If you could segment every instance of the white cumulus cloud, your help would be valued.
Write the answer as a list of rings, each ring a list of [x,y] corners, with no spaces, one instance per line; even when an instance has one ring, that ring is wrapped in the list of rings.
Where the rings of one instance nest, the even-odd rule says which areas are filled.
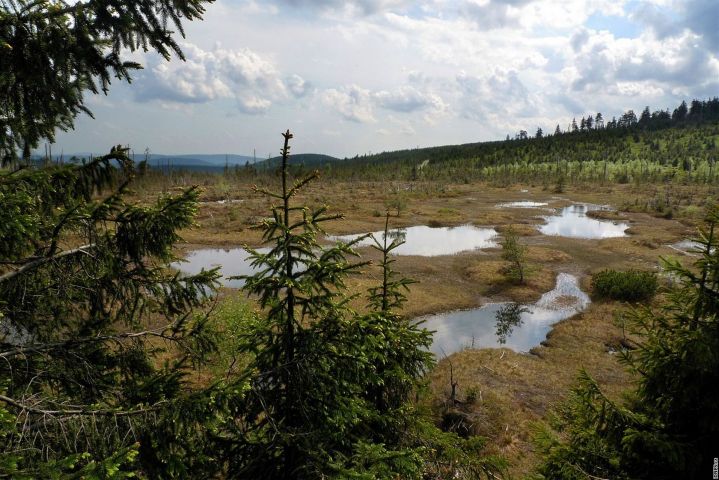
[[[220,99],[234,99],[238,109],[244,113],[255,114],[266,112],[274,102],[284,100],[290,96],[301,97],[309,91],[311,85],[298,75],[293,73],[284,80],[274,63],[248,48],[233,50],[217,47],[212,50],[204,50],[192,44],[186,44],[182,46],[186,57],[186,62],[178,61],[166,62],[153,58],[138,82],[137,96],[143,100],[155,99],[180,103],[202,103]]]
[[[371,95],[370,91],[356,85],[350,85],[336,89],[329,89],[322,93],[322,97],[323,103],[339,112],[346,120],[361,123],[368,123],[376,121],[374,115]]]

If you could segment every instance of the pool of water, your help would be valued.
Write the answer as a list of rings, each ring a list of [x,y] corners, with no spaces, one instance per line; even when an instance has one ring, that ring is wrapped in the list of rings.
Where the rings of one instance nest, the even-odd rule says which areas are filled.
[[[442,227],[434,228],[426,226],[415,226],[403,229],[394,229],[390,231],[390,238],[399,236],[406,242],[392,252],[397,255],[438,256],[454,254],[465,251],[487,248],[495,248],[499,246],[497,242],[498,232],[493,228],[482,228],[468,225],[453,227]],[[356,235],[330,236],[327,240],[348,242],[358,238],[361,234]],[[358,247],[374,244],[371,238],[367,238],[358,243]],[[381,239],[384,233],[381,231],[372,233],[376,238]]]
[[[203,268],[207,270],[216,267],[220,267],[220,272],[223,276],[219,281],[225,286],[238,289],[244,285],[244,281],[239,279],[228,279],[227,277],[243,275],[250,275],[255,271],[250,264],[249,256],[250,254],[241,248],[234,248],[232,249],[203,249],[191,251],[185,258],[185,262],[175,262],[171,266],[185,274],[190,275],[198,274]],[[267,253],[269,249],[261,247],[258,251],[262,253]]]
[[[554,323],[568,318],[585,309],[591,303],[588,295],[582,291],[575,276],[565,273],[559,273],[554,289],[546,293],[534,304],[523,306],[527,310],[515,309],[513,313],[510,303],[491,303],[475,309],[449,312],[420,318],[423,327],[435,331],[431,351],[439,358],[466,348],[480,348],[507,347],[516,351],[525,352],[538,345],[543,341]],[[509,314],[498,323],[498,312],[508,310]],[[502,328],[505,334],[504,343],[498,332]],[[512,313],[517,314],[517,318],[511,319]]]
[[[703,247],[701,244],[695,241],[686,239],[667,246],[671,248],[684,254],[688,256],[699,256]]]
[[[513,202],[510,202],[497,204],[496,207],[501,208],[538,208],[547,206],[548,204],[547,202],[525,201],[517,201]]]
[[[563,208],[558,215],[543,217],[546,223],[538,228],[543,235],[588,239],[600,239],[626,236],[625,230],[629,228],[629,224],[622,222],[615,222],[595,219],[587,216],[587,212],[593,210],[599,210],[605,208],[597,205],[578,204]]]

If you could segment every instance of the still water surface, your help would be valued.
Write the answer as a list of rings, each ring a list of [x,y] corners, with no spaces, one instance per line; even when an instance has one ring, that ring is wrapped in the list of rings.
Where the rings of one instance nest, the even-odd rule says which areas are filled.
[[[510,202],[498,204],[497,203],[496,207],[501,208],[536,208],[548,206],[548,202],[524,201],[513,201],[515,202]]]
[[[434,228],[426,226],[416,226],[403,229],[394,229],[390,231],[390,238],[399,236],[406,242],[392,252],[397,255],[435,256],[450,255],[465,251],[488,248],[495,248],[499,246],[497,242],[498,232],[493,228],[483,228],[470,225],[464,225],[455,227],[442,227]],[[349,242],[361,236],[361,234],[354,235],[334,236],[327,237],[331,241],[338,241]],[[373,241],[370,237],[356,244],[357,247],[373,245]],[[379,239],[383,238],[384,232],[372,232],[375,237]]]
[[[223,286],[234,288],[240,288],[244,285],[244,281],[239,279],[229,279],[226,277],[245,275],[249,275],[255,272],[251,265],[249,258],[250,254],[241,248],[235,248],[231,249],[203,249],[192,251],[187,255],[184,262],[175,262],[171,266],[188,275],[194,275],[199,273],[203,269],[208,269],[220,267],[220,272],[223,276],[220,280]],[[256,250],[261,253],[267,253],[269,248],[260,248]]]
[[[568,318],[585,309],[591,303],[588,295],[582,291],[575,276],[565,273],[559,273],[554,289],[544,294],[536,303],[526,306],[527,311],[520,314],[517,324],[507,336],[504,344],[500,343],[497,333],[497,314],[501,308],[511,304],[505,303],[491,303],[475,309],[443,313],[419,318],[423,327],[435,331],[431,351],[439,358],[466,348],[481,348],[506,347],[518,351],[525,352],[538,345],[543,341],[554,323]]]
[[[704,247],[700,243],[693,240],[686,239],[667,246],[673,249],[678,251],[686,255],[695,257],[701,255],[702,251]]]
[[[600,220],[588,217],[586,213],[592,210],[599,210],[603,208],[595,205],[579,204],[563,208],[558,215],[543,217],[547,223],[539,227],[539,231],[544,235],[588,239],[600,239],[626,236],[625,230],[629,228],[629,224],[622,222],[616,222]]]

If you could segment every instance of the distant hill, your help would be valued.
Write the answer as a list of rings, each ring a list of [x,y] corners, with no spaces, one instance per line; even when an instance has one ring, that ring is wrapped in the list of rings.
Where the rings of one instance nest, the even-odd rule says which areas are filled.
[[[150,168],[167,169],[182,169],[198,171],[220,172],[227,166],[232,167],[255,163],[254,156],[231,154],[181,154],[175,155],[155,154],[151,154],[147,157]],[[81,152],[77,153],[58,155],[53,155],[53,159],[58,163],[69,162],[73,160],[78,161],[104,155],[104,153]],[[145,159],[145,154],[140,154],[136,152],[132,157],[138,163]],[[42,162],[42,156],[34,154],[33,158],[37,163]]]
[[[226,163],[228,166],[251,164],[255,162],[255,158],[247,155],[227,154],[179,154],[175,155],[157,154],[150,154],[148,157],[148,163],[153,167],[160,165],[165,166],[168,164],[175,166],[198,165],[225,167]],[[57,155],[53,154],[53,159],[58,162],[62,161],[67,162],[74,158],[79,160],[102,156],[107,153],[78,152],[76,153]],[[137,163],[145,159],[145,154],[135,152],[132,156]],[[33,158],[42,159],[42,155],[33,155]]]
[[[290,164],[294,166],[303,166],[309,168],[315,168],[324,167],[329,164],[342,161],[338,158],[322,154],[294,154],[290,155]],[[257,163],[257,167],[261,169],[268,169],[278,167],[281,163],[281,157],[277,156]]]
[[[232,154],[180,154],[176,155],[154,154],[149,154],[147,158],[149,166],[154,169],[173,170],[182,169],[187,170],[213,172],[222,172],[226,166],[233,168],[237,166],[243,167],[248,164],[255,165],[258,170],[265,170],[275,168],[280,165],[281,157],[276,157],[268,159],[256,159],[252,156]],[[328,155],[308,153],[291,155],[291,165],[296,166],[303,166],[309,168],[320,168],[342,160]],[[79,161],[103,155],[96,153],[83,152],[74,154],[53,155],[53,159],[60,163],[74,160]],[[145,154],[134,153],[134,160],[138,163],[145,159]],[[33,155],[33,160],[38,163],[42,162],[42,155]]]
[[[265,170],[275,168],[280,165],[281,157],[276,157],[268,159],[255,161],[253,157],[239,155],[205,154],[167,155],[152,154],[148,161],[151,168],[178,169],[183,169],[199,171],[220,172],[227,166],[232,168],[236,166],[254,165],[258,170]],[[309,168],[317,168],[324,167],[331,163],[341,161],[337,158],[321,154],[297,154],[290,157],[292,166],[303,166]],[[137,155],[135,161],[139,161]]]
[[[247,163],[253,164],[255,160],[252,156],[229,154],[190,154],[174,155],[150,154],[148,160],[149,165],[154,168],[159,167],[169,168],[186,167],[191,166],[197,169],[203,166],[224,168],[225,165],[232,166],[239,165],[243,166]],[[139,162],[144,159],[144,155],[139,155],[135,154],[135,160]]]

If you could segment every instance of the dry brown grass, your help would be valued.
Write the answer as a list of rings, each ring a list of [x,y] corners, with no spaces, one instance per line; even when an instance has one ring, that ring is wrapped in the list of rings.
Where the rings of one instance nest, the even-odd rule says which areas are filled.
[[[683,203],[674,219],[658,218],[657,214],[632,211],[592,213],[595,217],[630,222],[630,236],[603,240],[581,240],[539,235],[536,229],[548,211],[540,209],[496,208],[497,203],[525,200],[548,202],[551,208],[560,208],[574,201],[621,206],[637,210],[659,194],[666,194],[662,187],[622,185],[607,186],[595,185],[571,186],[559,197],[536,186],[493,187],[485,184],[440,185],[429,182],[346,183],[318,181],[303,192],[299,201],[315,206],[327,203],[347,217],[326,226],[331,234],[347,234],[382,230],[386,200],[400,192],[408,205],[401,215],[390,220],[393,227],[420,225],[442,226],[468,223],[494,227],[501,232],[511,224],[526,246],[531,273],[524,286],[507,282],[503,274],[500,248],[440,257],[397,257],[395,269],[420,282],[411,288],[405,313],[411,317],[455,309],[475,307],[489,300],[511,300],[529,303],[553,287],[557,271],[579,275],[584,289],[589,290],[589,274],[605,268],[657,269],[660,255],[678,255],[666,245],[690,236],[701,216],[687,204],[716,194],[711,188],[671,186],[671,195]],[[615,303],[594,303],[583,313],[555,325],[543,345],[533,349],[531,354],[520,354],[507,349],[466,350],[450,356],[462,399],[472,387],[482,392],[475,404],[469,407],[478,432],[489,437],[491,449],[508,457],[514,477],[527,474],[538,461],[532,446],[530,425],[565,397],[580,368],[588,370],[610,396],[617,398],[633,381],[607,347],[620,343],[623,334],[612,319],[623,307]],[[269,213],[270,203],[247,184],[218,185],[206,178],[197,227],[181,233],[188,243],[180,247],[258,245],[261,237],[249,225]],[[430,375],[434,403],[440,404],[449,390],[449,360],[442,360]],[[350,291],[361,292],[378,281],[378,271],[371,269],[349,281]],[[363,259],[378,260],[372,249],[359,249]],[[216,200],[229,197],[243,202],[219,204]],[[362,309],[366,300],[358,298],[353,305]],[[152,194],[151,189],[137,199],[141,201]]]
[[[529,473],[539,460],[535,454],[531,437],[532,423],[542,419],[548,411],[563,400],[576,378],[580,368],[586,369],[599,383],[609,396],[618,399],[623,391],[631,385],[632,378],[618,362],[616,356],[609,352],[609,345],[615,346],[623,331],[612,322],[618,306],[607,304],[593,304],[583,313],[555,325],[544,344],[533,349],[531,354],[523,354],[504,349],[465,350],[441,361],[431,374],[431,392],[437,403],[449,396],[450,361],[453,368],[453,376],[459,387],[459,398],[464,399],[471,388],[481,391],[481,398],[470,407],[470,411],[479,413],[480,422],[477,427],[478,433],[488,436],[491,450],[510,459],[510,473],[517,478]]]

